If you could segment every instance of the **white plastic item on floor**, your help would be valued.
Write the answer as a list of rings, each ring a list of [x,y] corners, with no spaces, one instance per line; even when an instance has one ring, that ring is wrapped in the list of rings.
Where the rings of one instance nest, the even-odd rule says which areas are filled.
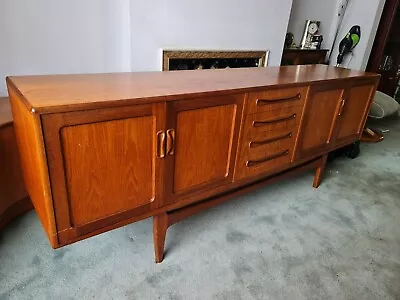
[[[381,119],[385,117],[393,114],[399,111],[400,109],[400,104],[393,98],[388,95],[383,93],[379,91],[376,91],[371,108],[369,113],[369,117],[377,119]]]

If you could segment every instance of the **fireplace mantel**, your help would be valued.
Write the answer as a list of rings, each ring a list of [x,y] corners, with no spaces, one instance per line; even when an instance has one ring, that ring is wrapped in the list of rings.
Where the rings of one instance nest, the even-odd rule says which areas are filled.
[[[162,71],[176,70],[199,69],[208,68],[245,67],[265,67],[268,62],[269,51],[263,51],[243,50],[239,51],[233,50],[181,50],[183,49],[171,50],[163,49],[162,54]],[[220,61],[220,67],[218,65]]]

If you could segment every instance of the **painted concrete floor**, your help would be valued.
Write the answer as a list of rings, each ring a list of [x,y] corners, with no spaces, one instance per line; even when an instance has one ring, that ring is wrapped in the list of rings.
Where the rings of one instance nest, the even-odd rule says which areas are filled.
[[[400,121],[387,124],[391,130],[381,144],[362,144],[361,155],[354,160],[339,158],[329,165],[322,185],[317,190],[311,187],[313,174],[309,173],[272,185],[209,210],[171,227],[167,233],[166,258],[162,264],[153,264],[152,220],[145,220],[57,250],[51,250],[35,212],[30,213],[18,219],[0,233],[0,299],[231,299],[400,299]]]

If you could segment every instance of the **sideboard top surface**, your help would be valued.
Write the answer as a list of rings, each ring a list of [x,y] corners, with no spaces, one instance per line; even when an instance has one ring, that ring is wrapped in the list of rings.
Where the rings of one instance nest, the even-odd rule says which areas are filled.
[[[82,109],[108,106],[108,102],[113,101],[112,106],[147,102],[158,97],[164,97],[165,101],[178,99],[177,95],[183,95],[187,98],[195,97],[208,92],[233,91],[247,91],[252,88],[286,85],[290,85],[356,77],[378,77],[376,74],[322,65],[304,65],[300,66],[294,66],[236,69],[228,69],[161,72],[106,73],[100,74],[48,75],[18,76],[12,76],[7,78],[8,83],[15,86],[24,97],[29,110],[33,108],[39,112],[51,112]]]

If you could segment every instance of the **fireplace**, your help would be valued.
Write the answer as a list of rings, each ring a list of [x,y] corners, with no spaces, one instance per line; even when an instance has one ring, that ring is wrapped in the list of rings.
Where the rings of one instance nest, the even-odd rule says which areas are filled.
[[[269,51],[220,51],[198,50],[163,50],[162,55],[162,63],[163,61],[162,71],[183,70],[208,69],[235,68],[252,67],[265,67],[268,62],[268,57]]]

